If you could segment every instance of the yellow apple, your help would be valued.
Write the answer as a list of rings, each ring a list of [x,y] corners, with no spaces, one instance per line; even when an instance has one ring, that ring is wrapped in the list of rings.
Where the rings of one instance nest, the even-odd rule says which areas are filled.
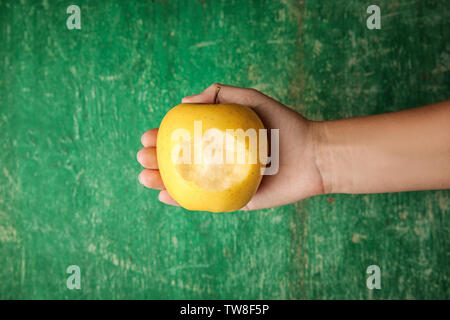
[[[256,113],[248,107],[236,104],[180,104],[171,109],[165,116],[161,123],[157,138],[157,157],[160,173],[165,186],[170,195],[183,207],[189,210],[194,210],[216,212],[225,212],[238,210],[245,206],[255,193],[261,181],[267,157],[267,136],[262,122]]]

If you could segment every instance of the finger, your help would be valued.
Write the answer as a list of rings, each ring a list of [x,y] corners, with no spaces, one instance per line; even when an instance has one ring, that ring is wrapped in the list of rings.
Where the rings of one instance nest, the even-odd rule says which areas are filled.
[[[141,138],[141,142],[144,147],[155,147],[157,138],[158,128],[153,128],[144,133]]]
[[[212,99],[210,99],[209,95],[203,94],[203,91],[202,93],[189,96],[182,98],[182,103],[207,103],[211,104],[214,102],[214,98]]]
[[[255,197],[253,197],[245,206],[238,210],[239,211],[250,211],[266,208],[268,208],[260,205],[262,204],[258,204],[258,201],[255,201]],[[269,205],[268,207],[270,207]]]
[[[233,103],[242,104],[250,107],[257,108],[270,102],[276,101],[254,89],[244,88],[215,83],[206,88],[202,93],[186,97],[182,99],[182,103],[214,103],[214,99],[216,98],[216,103]],[[220,90],[216,89],[220,86]]]
[[[180,206],[169,194],[167,191],[168,190],[164,190],[159,193],[159,200],[164,203],[170,205],[176,206]]]
[[[156,152],[156,148],[154,147],[148,147],[140,150],[137,155],[137,159],[140,164],[145,168],[150,169],[158,169],[157,159]]]
[[[225,86],[217,83],[214,83],[207,88],[202,92],[199,94],[197,94],[185,97],[182,99],[182,103],[214,103],[214,98],[216,97],[217,89],[220,85],[221,88]]]
[[[158,170],[146,169],[140,173],[138,178],[140,183],[146,187],[149,188],[163,190],[165,189],[165,187],[159,172]]]

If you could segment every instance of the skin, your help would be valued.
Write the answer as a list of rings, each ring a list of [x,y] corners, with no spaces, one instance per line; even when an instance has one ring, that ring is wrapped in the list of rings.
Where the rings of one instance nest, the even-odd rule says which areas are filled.
[[[324,193],[373,193],[439,189],[450,189],[450,100],[427,106],[396,112],[371,116],[319,122],[308,120],[295,111],[275,100],[255,90],[219,84],[213,84],[199,94],[183,98],[181,103],[214,103],[217,85],[221,87],[215,103],[237,103],[251,107],[259,115],[267,129],[280,129],[280,161],[279,172],[275,175],[264,177],[258,191],[243,210],[252,210],[279,206]],[[166,191],[158,170],[156,155],[156,138],[158,129],[154,128],[144,133],[141,139],[144,148],[139,151],[137,157],[139,162],[145,169],[139,175],[139,182],[147,187],[160,190],[159,201],[171,205],[178,205]]]

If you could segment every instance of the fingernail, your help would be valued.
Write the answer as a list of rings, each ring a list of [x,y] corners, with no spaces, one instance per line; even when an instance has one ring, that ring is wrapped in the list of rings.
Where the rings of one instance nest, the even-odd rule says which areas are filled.
[[[139,174],[138,179],[141,184],[143,184],[143,181],[142,174]]]
[[[187,102],[193,97],[191,96],[187,96],[183,98],[182,97],[182,102]]]

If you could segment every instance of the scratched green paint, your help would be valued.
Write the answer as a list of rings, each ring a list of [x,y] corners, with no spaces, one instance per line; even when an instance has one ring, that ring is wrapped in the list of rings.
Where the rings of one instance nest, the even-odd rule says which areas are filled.
[[[447,1],[378,1],[382,11],[382,30],[369,30],[365,27],[367,1],[220,1],[76,1],[82,12],[82,30],[66,30],[68,1],[0,1],[0,298],[48,299],[175,298],[318,299],[449,298],[449,191],[441,191],[370,195],[339,195],[315,197],[289,206],[249,213],[194,214],[158,203],[156,191],[146,190],[136,182],[140,168],[135,159],[141,133],[158,125],[166,111],[183,97],[217,81],[260,89],[315,120],[331,119],[403,109],[450,98],[450,16]],[[382,269],[382,290],[371,291],[366,288],[366,268],[375,263]],[[82,290],[67,290],[65,269],[71,264],[81,266]]]

